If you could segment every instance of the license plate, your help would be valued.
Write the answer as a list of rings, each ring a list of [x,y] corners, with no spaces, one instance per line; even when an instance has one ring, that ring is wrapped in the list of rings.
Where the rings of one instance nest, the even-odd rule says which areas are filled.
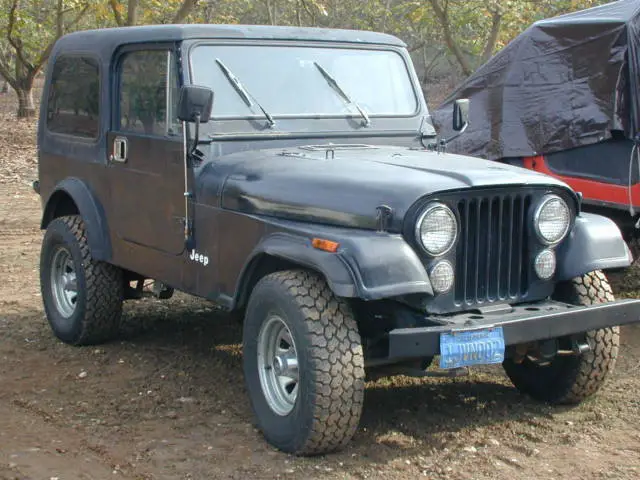
[[[504,359],[505,346],[503,330],[502,327],[495,327],[486,329],[466,331],[458,331],[440,334],[440,368],[446,369],[457,368],[465,366],[502,363]]]

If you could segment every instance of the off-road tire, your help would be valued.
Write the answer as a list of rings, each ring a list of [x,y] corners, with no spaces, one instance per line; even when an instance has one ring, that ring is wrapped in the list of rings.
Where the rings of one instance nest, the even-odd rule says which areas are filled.
[[[243,342],[245,379],[252,406],[259,427],[268,441],[280,450],[300,455],[313,455],[338,450],[348,443],[357,429],[363,405],[365,372],[362,345],[355,318],[348,304],[342,299],[335,297],[324,279],[312,272],[295,270],[279,272],[265,276],[256,285],[249,300],[244,323]],[[300,377],[297,397],[292,411],[285,416],[277,415],[269,405],[261,386],[258,369],[258,334],[272,311],[284,320],[296,344]]]
[[[611,327],[587,332],[586,339],[590,347],[588,352],[575,356],[555,356],[548,365],[538,365],[526,358],[522,363],[518,364],[507,358],[503,364],[507,375],[518,389],[538,400],[556,404],[577,404],[597,392],[605,382],[608,375],[614,369],[618,353],[619,343],[619,327]],[[594,271],[558,285],[553,299],[577,305],[589,305],[614,301],[612,290],[604,273],[600,271]]]
[[[103,343],[116,337],[119,331],[124,293],[123,277],[121,269],[110,264],[94,260],[91,255],[87,240],[84,224],[80,216],[72,215],[55,218],[48,226],[43,240],[40,263],[40,272],[41,292],[47,319],[55,335],[63,342],[74,345],[87,345]],[[72,316],[65,317],[57,307],[53,297],[51,268],[55,253],[62,246],[71,256],[75,269],[78,296]]]

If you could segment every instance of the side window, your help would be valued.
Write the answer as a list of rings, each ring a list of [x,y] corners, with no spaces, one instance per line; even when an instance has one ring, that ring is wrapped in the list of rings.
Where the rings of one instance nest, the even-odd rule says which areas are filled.
[[[171,52],[164,50],[143,50],[129,53],[124,56],[120,64],[119,109],[119,130],[124,131],[157,135],[174,135],[180,132],[179,124],[175,116],[178,93],[178,84],[176,68]]]
[[[96,59],[82,56],[60,56],[55,61],[47,104],[47,127],[51,132],[72,135],[85,138],[97,138],[99,133],[99,100],[100,96],[99,67]]]

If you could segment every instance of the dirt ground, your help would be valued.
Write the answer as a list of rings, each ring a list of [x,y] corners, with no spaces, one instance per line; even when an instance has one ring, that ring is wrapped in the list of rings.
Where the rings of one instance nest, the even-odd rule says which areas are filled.
[[[0,479],[203,479],[218,478],[441,479],[539,478],[638,479],[640,470],[640,327],[624,328],[618,368],[603,391],[594,399],[574,408],[558,408],[535,403],[512,388],[499,367],[478,371],[465,378],[419,380],[402,377],[367,383],[363,418],[358,433],[345,452],[314,458],[295,458],[270,448],[255,428],[243,383],[239,326],[208,303],[179,294],[166,302],[151,300],[127,303],[122,339],[96,348],[75,348],[62,344],[53,337],[43,315],[38,279],[40,202],[28,185],[36,175],[34,122],[16,122],[7,114],[0,116],[0,340]],[[638,282],[634,271],[616,281],[621,294],[633,297]]]

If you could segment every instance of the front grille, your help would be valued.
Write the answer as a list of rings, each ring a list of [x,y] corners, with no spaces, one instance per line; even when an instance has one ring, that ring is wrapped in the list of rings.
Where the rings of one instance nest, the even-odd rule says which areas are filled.
[[[456,279],[454,295],[455,302],[458,306],[479,304],[498,301],[512,301],[525,295],[528,288],[529,278],[527,213],[532,200],[530,193],[494,193],[463,199],[456,203],[460,221],[460,235],[456,252]]]

